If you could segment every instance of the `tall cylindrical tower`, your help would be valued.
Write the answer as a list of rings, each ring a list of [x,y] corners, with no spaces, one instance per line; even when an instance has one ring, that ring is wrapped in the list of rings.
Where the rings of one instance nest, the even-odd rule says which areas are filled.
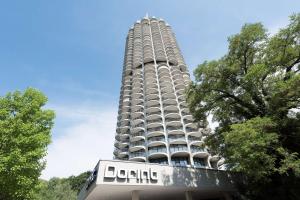
[[[119,105],[118,120],[115,139],[115,145],[114,158],[116,159],[166,164],[177,166],[214,167],[217,165],[217,158],[210,155],[203,144],[203,140],[209,132],[203,123],[195,123],[186,103],[184,92],[190,80],[186,65],[170,26],[160,19],[144,17],[141,21],[137,21],[129,31],[127,38],[126,44]]]

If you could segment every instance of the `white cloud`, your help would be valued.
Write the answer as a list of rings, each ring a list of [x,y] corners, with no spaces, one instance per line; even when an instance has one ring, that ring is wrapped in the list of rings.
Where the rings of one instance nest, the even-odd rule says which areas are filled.
[[[281,19],[277,21],[275,22],[277,23],[270,24],[268,27],[267,25],[268,31],[270,34],[272,36],[278,33],[280,29],[285,28],[289,23],[289,19],[287,18],[283,18],[285,19]]]
[[[77,175],[88,170],[93,169],[99,159],[112,159],[113,155],[113,147],[115,129],[117,112],[115,108],[111,107],[102,108],[89,106],[83,106],[79,107],[71,106],[48,106],[55,110],[57,118],[56,120],[65,121],[64,128],[56,128],[54,129],[56,137],[52,138],[52,143],[48,149],[48,155],[46,156],[47,164],[46,168],[42,173],[41,178],[46,179],[53,177],[67,177],[71,175]]]

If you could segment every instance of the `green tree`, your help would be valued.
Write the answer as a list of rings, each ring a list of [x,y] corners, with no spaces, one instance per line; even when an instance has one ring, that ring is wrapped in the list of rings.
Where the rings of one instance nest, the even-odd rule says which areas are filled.
[[[33,197],[33,199],[40,200],[76,200],[77,196],[79,192],[82,188],[85,183],[91,172],[87,171],[77,176],[71,176],[67,178],[52,178],[48,181],[44,180],[40,180],[38,186],[37,191]]]
[[[197,120],[205,120],[209,114],[213,115],[213,120],[220,122],[215,133],[208,137],[207,142],[211,149],[218,153],[226,159],[225,163],[228,169],[244,173],[248,179],[248,190],[244,192],[251,198],[263,199],[265,195],[270,195],[277,199],[283,198],[292,199],[299,195],[297,185],[299,189],[300,163],[299,157],[300,149],[300,73],[300,14],[291,15],[289,25],[271,37],[261,23],[245,24],[242,28],[240,33],[229,37],[229,46],[228,53],[218,60],[206,61],[198,66],[194,73],[196,78],[187,91],[187,98],[191,112]]]
[[[71,176],[66,179],[69,183],[72,189],[73,190],[77,192],[78,193],[79,193],[83,186],[86,182],[91,173],[92,172],[88,171],[82,173],[77,176]]]
[[[48,181],[49,182],[41,180],[40,183],[41,184],[39,190],[39,192],[35,194],[34,199],[41,200],[76,200],[77,196],[77,192],[73,190],[72,189],[70,183],[65,179],[53,178]]]
[[[28,87],[23,93],[17,91],[13,93],[9,93],[5,96],[0,98],[0,200],[21,200],[32,199],[32,197],[38,184],[38,178],[40,175],[42,170],[45,166],[45,161],[41,160],[46,154],[47,146],[50,142],[50,132],[53,125],[54,112],[50,110],[46,110],[42,109],[48,99],[39,91]]]

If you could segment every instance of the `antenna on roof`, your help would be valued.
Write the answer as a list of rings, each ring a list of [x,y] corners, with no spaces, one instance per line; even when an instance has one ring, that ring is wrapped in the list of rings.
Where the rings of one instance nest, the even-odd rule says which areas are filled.
[[[149,18],[148,13],[147,11],[146,14],[145,18],[149,19],[147,18]]]

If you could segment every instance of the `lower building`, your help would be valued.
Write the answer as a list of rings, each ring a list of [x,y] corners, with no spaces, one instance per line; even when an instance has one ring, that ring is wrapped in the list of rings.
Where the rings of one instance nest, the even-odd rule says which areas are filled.
[[[100,160],[96,166],[93,172],[78,196],[78,200],[170,200],[179,200],[222,199],[231,200],[236,194],[236,182],[241,179],[238,174],[229,173],[228,171],[190,167],[177,167],[166,165],[146,163],[126,161],[120,161],[114,160],[110,161],[106,160]]]

